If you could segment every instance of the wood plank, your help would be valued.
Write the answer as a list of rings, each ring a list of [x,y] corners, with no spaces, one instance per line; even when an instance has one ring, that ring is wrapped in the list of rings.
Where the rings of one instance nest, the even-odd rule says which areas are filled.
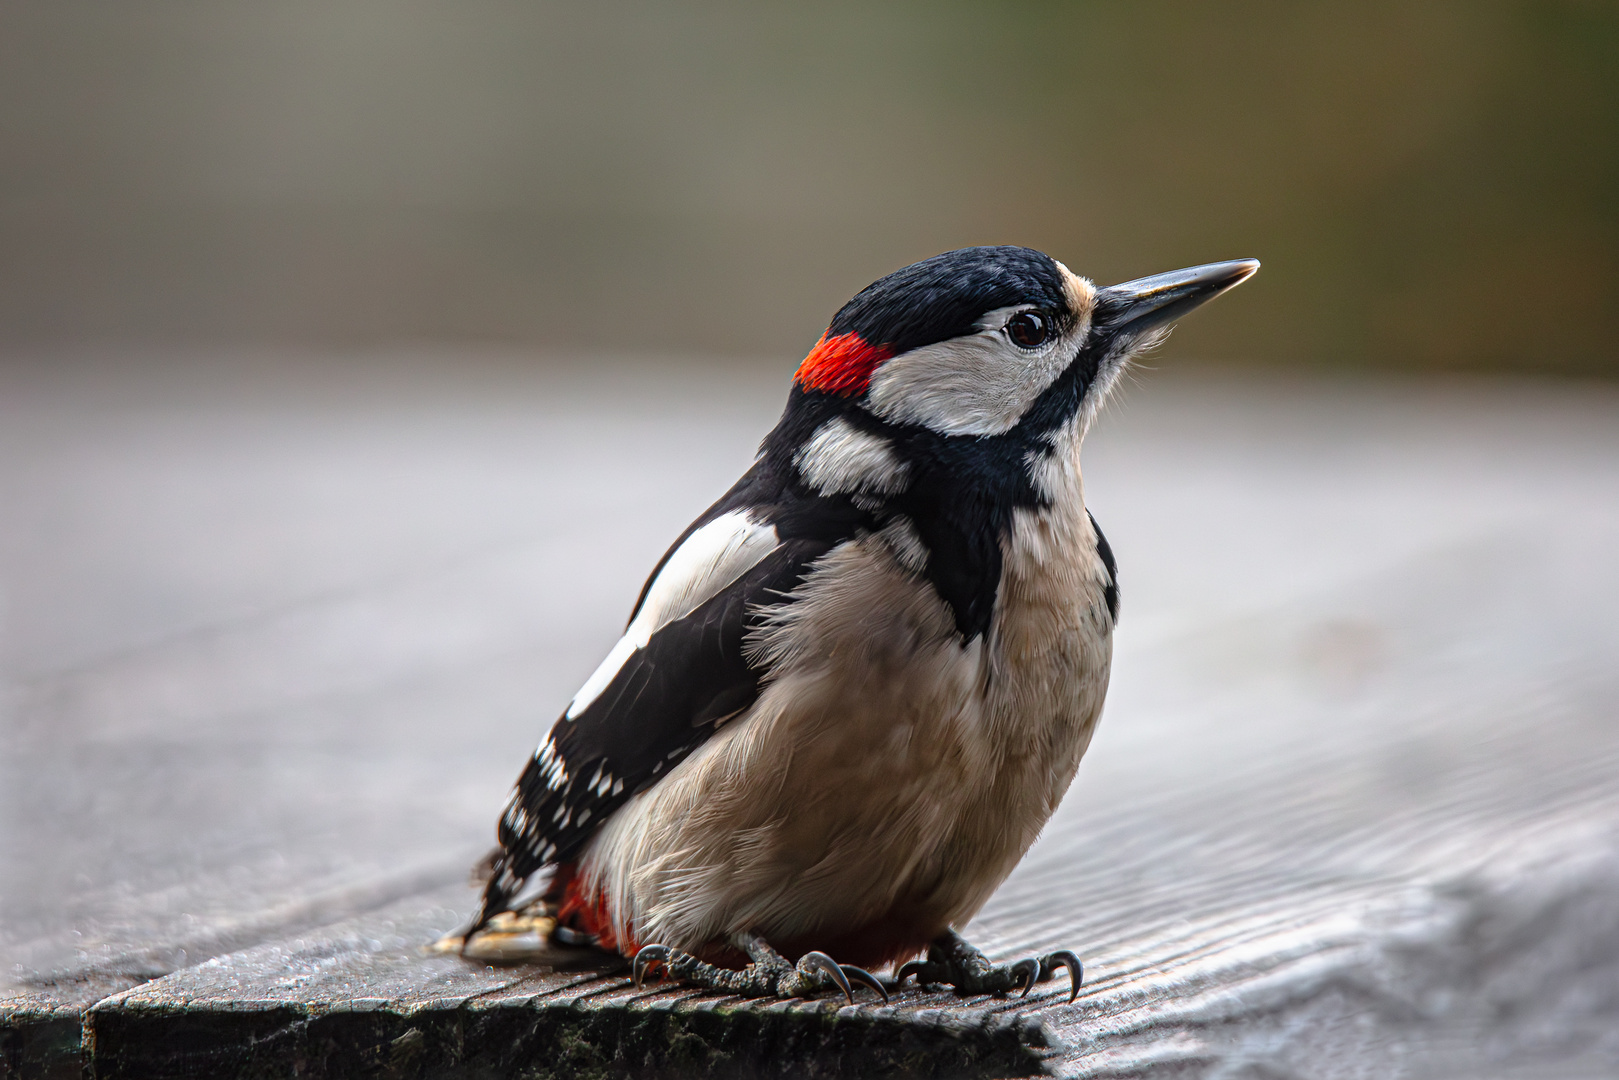
[[[762,1006],[676,991],[628,994],[621,981],[471,967],[417,950],[472,906],[462,875],[480,851],[515,765],[618,624],[645,562],[598,539],[641,535],[643,515],[670,527],[725,482],[774,407],[773,386],[703,406],[674,375],[625,396],[504,375],[501,394],[373,403],[365,423],[289,391],[285,401],[204,397],[205,408],[89,405],[65,390],[0,431],[13,466],[0,481],[20,515],[0,525],[8,589],[84,609],[119,575],[119,515],[158,507],[141,550],[175,547],[168,632],[143,640],[139,610],[86,632],[7,644],[0,767],[0,1075],[64,1075],[79,1068],[81,1023],[106,1074],[180,1075],[198,1065],[183,1049],[205,1034],[222,1061],[430,1074],[451,1062],[495,1070],[548,1061],[559,1039],[612,1070],[818,1069],[831,1073],[1127,1076],[1173,1072],[1343,1073],[1469,1076],[1619,1063],[1611,1017],[1619,1011],[1619,565],[1619,399],[1514,386],[1465,391],[1166,379],[1138,396],[1086,454],[1092,501],[1123,561],[1125,608],[1107,717],[1073,791],[1040,843],[970,929],[998,957],[1073,946],[1089,965],[1078,1003],[1050,989],[1024,1003],[906,991],[889,1011],[825,1002]],[[112,531],[105,551],[47,551],[23,526],[88,515]],[[179,581],[198,551],[232,552],[281,527],[287,541],[196,581]],[[242,475],[258,488],[198,548],[187,530]],[[668,401],[714,410],[683,459],[651,447],[680,445]],[[530,464],[573,453],[572,473],[536,476]],[[603,490],[633,493],[605,501],[576,479],[588,459]],[[460,499],[468,525],[445,529],[431,515]]]
[[[97,1005],[91,1017],[100,1076],[254,1075],[307,1063],[322,1075],[355,1075],[382,1068],[391,1075],[430,1076],[455,1071],[496,1075],[584,1075],[599,1071],[723,1073],[729,1075],[880,1075],[900,1071],[932,1075],[1010,1075],[1038,1069],[1046,1035],[1039,1023],[995,1010],[963,1009],[935,994],[899,1009],[848,1008],[833,1000],[756,1004],[655,987],[637,993],[620,972],[544,974],[525,967],[483,967],[447,955],[424,955],[420,944],[452,929],[465,917],[463,892],[398,905],[314,936],[246,951],[137,988]]]
[[[1112,800],[1087,799],[1064,814],[971,930],[998,957],[1075,945],[1089,960],[1089,981],[1078,1003],[1049,988],[1025,1002],[905,992],[891,1009],[826,1002],[761,1005],[677,990],[635,995],[621,974],[600,978],[478,968],[448,956],[421,957],[420,945],[465,916],[466,892],[440,894],[444,908],[423,915],[416,902],[317,936],[240,953],[155,981],[100,1004],[93,1015],[98,1051],[129,1075],[187,1075],[198,1015],[209,1016],[217,1052],[246,1069],[320,1058],[334,1076],[409,1048],[399,1076],[449,1069],[608,1068],[615,1074],[680,1069],[664,1054],[677,1033],[697,1074],[749,1075],[819,1066],[830,1075],[1006,1075],[1047,1070],[1073,1076],[1130,1076],[1165,1068],[1210,1068],[1249,1058],[1301,1070],[1327,1049],[1391,1076],[1419,1060],[1461,1076],[1522,1052],[1558,1032],[1559,1054],[1602,1043],[1619,987],[1619,751],[1619,673],[1598,665],[1564,668],[1557,686],[1538,685],[1506,666],[1471,695],[1430,698],[1407,670],[1355,701],[1318,707],[1317,722],[1359,720],[1354,737],[1309,749],[1239,738],[1249,763],[1169,791],[1151,789],[1155,761],[1140,757]],[[1219,763],[1219,714],[1253,702],[1252,688],[1225,701],[1183,702],[1191,717],[1174,720],[1182,762]],[[772,1026],[678,1024],[657,1010],[768,1017]],[[1167,644],[1156,670],[1172,674],[1189,643]],[[825,1019],[872,1024],[857,1039]],[[738,1030],[752,1031],[746,1054],[735,1051]],[[898,1058],[874,1053],[890,1043],[906,1047]],[[1432,661],[1431,653],[1408,658],[1413,669]],[[265,1056],[280,1037],[286,1058]],[[911,1033],[896,1044],[890,1021]],[[562,1044],[583,1056],[557,1059]]]

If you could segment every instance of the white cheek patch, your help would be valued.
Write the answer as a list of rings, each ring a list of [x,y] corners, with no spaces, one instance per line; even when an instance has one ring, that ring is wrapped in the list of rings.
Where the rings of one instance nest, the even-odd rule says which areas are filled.
[[[859,430],[843,418],[835,418],[820,427],[795,456],[794,463],[805,483],[826,494],[855,493],[896,494],[903,490],[908,480],[909,464],[899,459],[889,440]]]
[[[692,533],[671,555],[658,574],[628,629],[575,696],[565,715],[571,719],[588,707],[606,688],[635,651],[646,646],[653,634],[673,621],[685,617],[741,577],[778,547],[778,537],[773,526],[754,523],[744,512],[732,512],[720,516]]]
[[[1056,380],[1076,353],[1077,342],[1089,328],[1086,322],[1038,349],[1022,349],[1012,343],[1000,329],[1011,315],[1026,308],[1018,307],[991,312],[981,320],[979,332],[917,348],[886,361],[872,379],[868,398],[872,412],[891,422],[921,424],[945,435],[999,435],[1013,428],[1036,399]]]

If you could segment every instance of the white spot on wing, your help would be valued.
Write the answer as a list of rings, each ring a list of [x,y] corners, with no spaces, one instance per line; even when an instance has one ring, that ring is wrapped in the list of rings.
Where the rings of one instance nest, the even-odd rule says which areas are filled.
[[[687,615],[725,589],[774,550],[778,541],[774,526],[756,524],[743,512],[728,512],[693,532],[670,556],[648,590],[644,601],[624,634],[573,699],[565,716],[574,718],[601,694],[634,652],[644,647],[659,628]]]
[[[554,734],[548,734],[536,751],[535,759],[544,771],[548,785],[554,789],[560,789],[569,781],[565,763],[557,750],[554,740]]]

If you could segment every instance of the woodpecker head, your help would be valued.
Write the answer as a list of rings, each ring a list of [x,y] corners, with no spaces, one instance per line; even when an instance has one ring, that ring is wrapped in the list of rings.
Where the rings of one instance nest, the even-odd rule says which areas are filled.
[[[794,382],[805,393],[841,397],[894,425],[920,425],[945,436],[1000,436],[1028,421],[1050,422],[1052,410],[1035,408],[1051,388],[1064,383],[1063,403],[1098,405],[1128,357],[1154,344],[1177,317],[1248,278],[1259,266],[1251,260],[1206,265],[1099,289],[1047,255],[1024,247],[961,248],[895,271],[862,290],[842,308],[799,369]]]
[[[1160,341],[1174,320],[1255,273],[1259,264],[1251,260],[1215,263],[1099,288],[1040,251],[1000,245],[956,250],[905,267],[869,285],[843,306],[801,366],[779,436],[796,444],[794,463],[805,485],[824,494],[850,493],[873,499],[894,494],[921,470],[935,464],[957,469],[966,485],[1000,474],[1000,488],[1015,480],[1007,469],[1037,482],[1042,460],[1064,443],[1076,443],[1131,356]]]

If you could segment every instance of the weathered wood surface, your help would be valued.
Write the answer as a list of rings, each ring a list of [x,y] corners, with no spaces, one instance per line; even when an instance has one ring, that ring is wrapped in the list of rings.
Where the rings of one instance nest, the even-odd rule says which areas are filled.
[[[466,876],[523,754],[608,643],[661,545],[738,472],[779,406],[780,380],[687,367],[623,366],[545,373],[423,361],[406,379],[372,366],[259,365],[233,380],[178,371],[7,368],[0,408],[5,604],[0,922],[0,1075],[77,1075],[86,1056],[98,1076],[736,1074],[816,1075],[1607,1076],[1619,1069],[1619,396],[1607,387],[1476,384],[1345,385],[1147,375],[1087,450],[1090,499],[1121,557],[1125,604],[1112,693],[1101,733],[1048,833],[970,930],[998,956],[1069,945],[1088,961],[1079,1001],[1049,986],[1027,1000],[966,999],[909,989],[888,1008],[825,1001],[759,1005],[658,986],[635,994],[620,974],[482,967],[420,950],[470,909]]]

